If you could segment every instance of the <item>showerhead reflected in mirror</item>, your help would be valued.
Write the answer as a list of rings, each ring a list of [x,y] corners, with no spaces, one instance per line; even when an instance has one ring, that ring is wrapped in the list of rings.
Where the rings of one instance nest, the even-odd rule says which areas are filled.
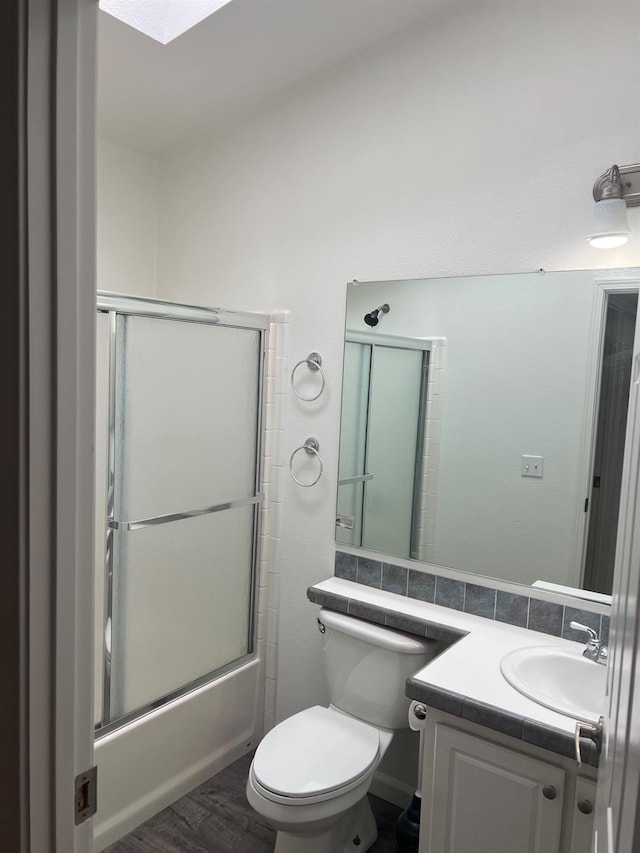
[[[338,501],[339,524],[335,536],[339,543],[528,585],[541,581],[608,594],[611,590],[626,418],[638,300],[638,269],[523,274],[355,284],[348,287]],[[367,322],[372,307],[391,297],[394,308],[381,329]]]
[[[386,303],[368,313],[364,315],[364,323],[371,327],[376,327],[379,322],[379,317],[380,313],[388,313],[391,307]]]

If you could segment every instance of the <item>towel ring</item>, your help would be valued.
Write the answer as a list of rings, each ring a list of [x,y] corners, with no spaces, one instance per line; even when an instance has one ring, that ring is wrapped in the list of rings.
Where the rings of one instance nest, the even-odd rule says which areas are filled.
[[[316,352],[311,352],[306,358],[298,362],[291,371],[291,387],[296,396],[301,400],[305,402],[311,402],[317,400],[322,394],[325,388],[326,380],[324,372],[322,368],[322,356]],[[318,393],[314,396],[306,397],[300,394],[295,385],[295,373],[303,364],[307,365],[312,372],[319,371],[321,378],[321,385]]]
[[[304,444],[293,451],[290,458],[290,473],[293,480],[301,487],[308,488],[315,486],[321,478],[323,471],[323,462],[319,452],[319,443],[317,439],[313,437],[309,437]],[[308,454],[317,456],[319,464],[319,472],[316,478],[310,483],[302,483],[295,475],[293,469],[293,463],[295,455],[304,450]]]

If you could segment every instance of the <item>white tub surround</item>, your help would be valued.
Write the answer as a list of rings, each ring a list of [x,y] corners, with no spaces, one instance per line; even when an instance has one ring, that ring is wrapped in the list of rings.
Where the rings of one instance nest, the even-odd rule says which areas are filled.
[[[406,693],[410,698],[423,702],[429,706],[500,732],[522,741],[570,758],[575,756],[574,736],[575,720],[539,705],[514,689],[501,674],[500,663],[505,654],[517,648],[540,646],[577,648],[574,642],[539,632],[512,626],[433,604],[419,601],[333,577],[310,588],[307,596],[312,602],[401,630],[444,641],[445,650],[428,665],[407,680]],[[599,757],[590,741],[582,740],[584,762],[596,768]]]

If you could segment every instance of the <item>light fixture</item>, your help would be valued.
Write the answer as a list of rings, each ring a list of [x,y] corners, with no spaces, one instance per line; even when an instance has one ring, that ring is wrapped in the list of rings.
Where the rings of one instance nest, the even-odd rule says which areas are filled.
[[[592,246],[598,248],[615,248],[624,245],[628,240],[631,233],[627,219],[626,207],[640,205],[640,164],[619,167],[614,165],[597,179],[593,188],[593,196],[596,202],[595,232],[587,238]]]
[[[134,0],[99,0],[99,8],[162,44],[166,44],[197,24],[229,2],[231,0]]]

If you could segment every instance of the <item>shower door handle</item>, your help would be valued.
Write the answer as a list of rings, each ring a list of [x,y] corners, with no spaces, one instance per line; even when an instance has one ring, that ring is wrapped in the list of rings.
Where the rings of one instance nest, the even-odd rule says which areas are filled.
[[[165,524],[192,518],[196,518],[231,509],[263,503],[263,493],[258,494],[202,508],[132,521],[119,521],[111,518],[107,520],[107,529],[116,530],[131,531]]]
[[[347,478],[342,479],[338,481],[338,486],[347,485],[361,482],[365,482],[373,479],[374,475],[373,473],[365,473],[365,474]]]

